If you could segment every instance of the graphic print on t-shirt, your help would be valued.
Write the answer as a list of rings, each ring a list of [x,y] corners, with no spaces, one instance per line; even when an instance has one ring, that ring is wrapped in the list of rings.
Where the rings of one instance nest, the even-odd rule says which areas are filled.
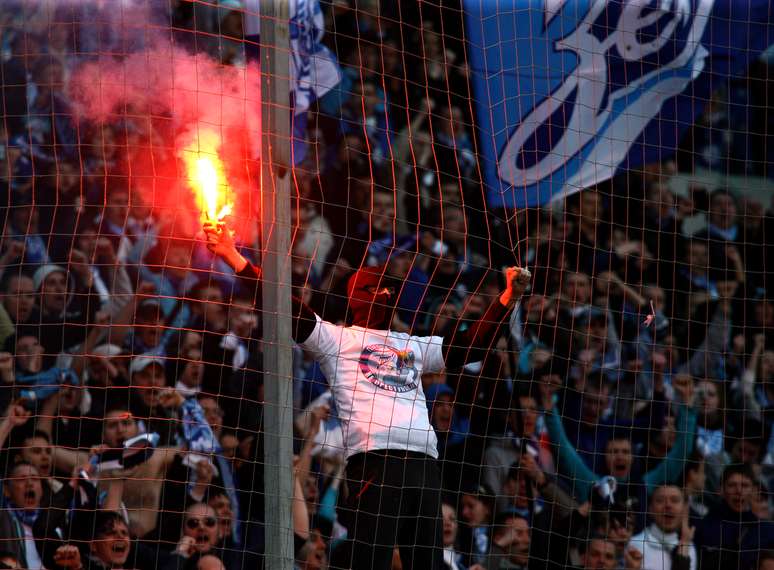
[[[360,368],[365,377],[373,384],[379,388],[390,391],[401,393],[416,389],[418,384],[418,374],[415,364],[414,352],[410,350],[401,351],[384,344],[372,344],[363,349],[359,361]]]

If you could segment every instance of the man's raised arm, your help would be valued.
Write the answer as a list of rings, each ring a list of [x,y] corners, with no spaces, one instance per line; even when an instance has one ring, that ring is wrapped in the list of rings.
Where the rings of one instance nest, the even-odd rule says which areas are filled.
[[[506,288],[488,308],[484,315],[464,332],[457,332],[463,320],[458,321],[454,328],[454,333],[444,339],[443,347],[444,359],[447,368],[458,368],[470,362],[476,362],[484,359],[488,350],[494,345],[501,328],[501,324],[509,314],[526,289],[531,277],[529,270],[513,266],[504,270]]]
[[[237,250],[230,231],[222,224],[216,225],[208,222],[202,227],[207,238],[207,246],[210,251],[221,258],[234,270],[238,277],[247,279],[256,280],[256,294],[254,298],[256,305],[260,305],[260,281],[262,277],[261,269],[251,263]],[[302,343],[312,335],[317,322],[317,317],[313,310],[295,296],[291,296],[292,304],[292,335],[295,342]]]

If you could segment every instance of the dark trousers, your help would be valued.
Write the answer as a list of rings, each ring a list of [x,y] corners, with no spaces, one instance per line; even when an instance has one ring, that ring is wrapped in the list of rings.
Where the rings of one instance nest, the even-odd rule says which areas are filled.
[[[404,570],[416,569],[429,570],[441,569],[443,560],[440,476],[437,461],[430,456],[420,453],[395,450],[378,450],[354,455],[347,461],[346,478],[349,495],[340,516],[348,530],[352,551],[352,570],[390,569],[394,548],[398,546]]]

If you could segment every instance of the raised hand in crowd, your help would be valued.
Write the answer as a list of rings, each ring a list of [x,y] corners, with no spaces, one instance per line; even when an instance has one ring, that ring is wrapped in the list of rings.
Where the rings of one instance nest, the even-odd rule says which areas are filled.
[[[13,403],[6,409],[4,417],[0,421],[0,448],[2,448],[6,440],[14,428],[19,427],[27,423],[31,416],[31,412],[18,403]]]
[[[679,398],[679,401],[689,406],[693,406],[694,392],[694,379],[688,374],[682,373],[674,376],[672,380],[672,385],[675,392]]]
[[[685,509],[679,534],[679,541],[677,549],[678,554],[684,557],[690,557],[692,550],[695,532],[696,528],[690,524],[690,509],[688,504],[686,501]]]
[[[531,480],[539,487],[543,486],[546,482],[546,476],[544,472],[540,467],[532,454],[528,452],[525,452],[520,455],[519,466],[526,476]]]
[[[139,285],[129,301],[113,316],[110,327],[107,342],[118,346],[122,346],[132,329],[135,322],[135,315],[139,306],[145,301],[157,297],[158,293],[156,284],[148,281],[142,281]]]
[[[69,264],[70,268],[78,277],[82,286],[87,290],[91,288],[93,284],[93,275],[91,272],[90,263],[86,254],[77,249],[73,249],[70,251]]]
[[[113,265],[119,263],[115,249],[111,240],[105,237],[102,237],[96,240],[93,263],[101,263],[109,265]]]
[[[323,404],[312,408],[309,412],[309,423],[305,435],[307,439],[314,439],[319,430],[322,423],[324,421],[330,416],[330,406],[327,404]]]
[[[539,387],[541,398],[541,408],[550,410],[553,406],[556,393],[562,388],[562,380],[558,374],[552,374],[544,377],[542,382],[540,382]]]
[[[23,257],[25,250],[25,245],[23,241],[11,239],[7,241],[7,246],[0,257],[0,271],[19,260]]]
[[[185,400],[184,396],[179,391],[172,388],[167,388],[160,391],[158,396],[158,400],[161,407],[173,410],[180,408]]]
[[[79,549],[75,546],[71,545],[64,545],[57,548],[57,549],[54,555],[54,560],[59,567],[71,570],[81,570],[83,566]]]
[[[630,546],[625,549],[624,554],[624,570],[641,570],[644,556],[637,548]]]
[[[183,535],[180,539],[175,548],[175,553],[176,553],[185,558],[189,558],[191,556],[197,551],[196,546],[196,540],[193,536]]]
[[[200,501],[204,499],[205,495],[215,476],[215,466],[205,457],[199,456],[196,460],[194,471],[194,485],[190,492],[190,496],[194,499]]]

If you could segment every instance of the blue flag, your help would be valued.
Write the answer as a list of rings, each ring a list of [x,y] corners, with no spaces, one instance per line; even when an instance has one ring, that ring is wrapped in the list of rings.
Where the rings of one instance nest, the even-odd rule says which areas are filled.
[[[291,99],[289,103],[293,109],[292,124],[292,154],[293,162],[296,166],[303,161],[307,152],[306,144],[307,112],[312,102],[326,94],[341,81],[341,73],[336,56],[321,42],[324,35],[324,17],[318,0],[292,0],[289,5],[289,15]],[[246,38],[253,47],[251,55],[258,59],[257,47],[260,42],[260,0],[246,0],[244,13]]]
[[[750,61],[774,41],[771,9],[768,0],[463,0],[482,166],[489,204],[493,207],[523,207],[545,204],[612,177],[617,171],[665,159],[675,152],[681,133],[690,126],[714,87],[745,70]]]

